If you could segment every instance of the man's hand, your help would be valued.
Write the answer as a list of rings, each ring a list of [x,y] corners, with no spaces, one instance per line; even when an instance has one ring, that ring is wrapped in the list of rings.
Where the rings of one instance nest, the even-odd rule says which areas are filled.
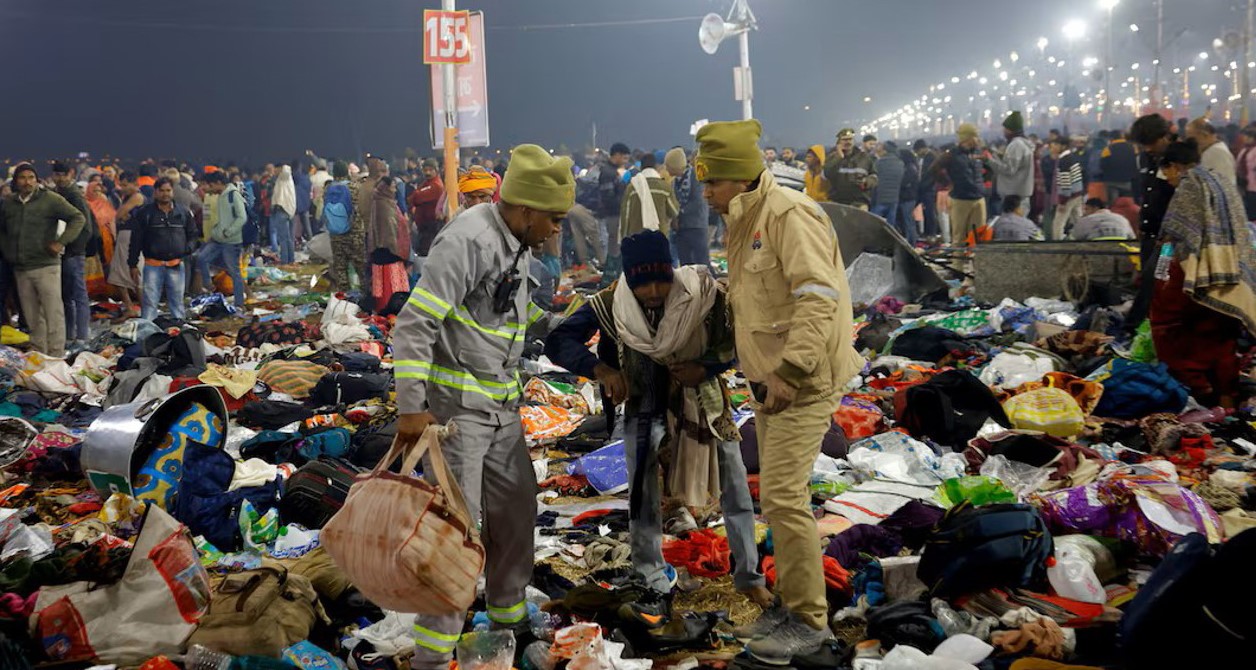
[[[595,370],[595,375],[605,391],[610,396],[612,403],[617,406],[627,400],[628,386],[622,371],[616,370],[603,363],[599,363]]]
[[[773,373],[763,382],[767,388],[767,396],[763,404],[763,411],[767,414],[777,414],[784,411],[790,407],[796,398],[797,390],[782,379],[777,374]]]
[[[139,269],[133,266],[130,270],[130,275],[133,281],[137,286],[141,286],[141,277]]]
[[[706,378],[706,370],[701,364],[694,362],[685,362],[669,364],[669,369],[672,375],[682,386],[694,388],[700,385]]]
[[[429,426],[440,424],[439,418],[429,412],[401,414],[397,423],[397,439],[405,445],[415,445]]]
[[[59,256],[65,249],[64,245],[63,245],[58,242],[54,241],[49,244],[47,248],[51,256]]]

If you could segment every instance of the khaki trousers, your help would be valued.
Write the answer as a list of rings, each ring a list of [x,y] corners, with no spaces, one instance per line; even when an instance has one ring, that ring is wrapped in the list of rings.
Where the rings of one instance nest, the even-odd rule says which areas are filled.
[[[815,628],[826,629],[828,611],[820,541],[816,521],[811,509],[810,476],[824,436],[832,423],[832,416],[840,403],[841,394],[830,393],[808,398],[804,397],[782,413],[770,415],[760,412],[755,415],[761,467],[760,480],[762,509],[772,530],[778,579],[776,589],[784,605]]]
[[[15,272],[17,288],[23,312],[31,329],[31,343],[35,349],[49,356],[59,358],[64,356],[66,335],[64,304],[61,291],[61,264],[57,264],[30,270],[19,270]]]
[[[967,246],[967,239],[969,234],[986,224],[987,216],[986,199],[968,200],[951,199],[950,211],[951,245],[956,246]]]
[[[1049,240],[1055,241],[1064,240],[1066,234],[1080,219],[1085,198],[1079,195],[1071,198],[1063,204],[1056,207],[1051,226]]]

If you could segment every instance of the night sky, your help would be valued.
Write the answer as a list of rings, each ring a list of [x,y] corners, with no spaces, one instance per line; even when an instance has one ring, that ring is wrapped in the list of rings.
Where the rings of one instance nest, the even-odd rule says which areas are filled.
[[[66,1],[0,0],[0,43],[8,59],[0,105],[0,157],[59,157],[83,151],[132,157],[173,156],[219,161],[293,158],[309,147],[324,156],[360,155],[364,151],[399,154],[408,146],[430,155],[427,69],[421,64],[421,9],[439,7],[435,0]],[[594,121],[601,147],[618,140],[643,148],[685,144],[693,120],[738,118],[741,105],[733,100],[731,69],[738,59],[735,39],[709,57],[697,45],[698,18],[670,23],[554,28],[555,24],[638,21],[726,13],[730,0],[479,0],[459,7],[486,11],[490,112],[495,150],[526,141],[578,149],[589,144]],[[1096,0],[751,0],[761,28],[750,37],[757,111],[771,144],[830,143],[835,128],[898,107],[936,82],[984,65],[1014,49],[1029,51],[1040,34],[1056,41],[1067,18],[1084,18],[1093,26],[1086,50],[1101,53],[1102,14]],[[1173,46],[1185,52],[1206,47],[1225,22],[1238,29],[1241,15],[1230,0],[1167,1],[1167,33],[1192,28]],[[1151,37],[1153,0],[1124,0],[1116,11],[1118,54],[1150,60],[1145,45],[1127,26],[1138,22]]]

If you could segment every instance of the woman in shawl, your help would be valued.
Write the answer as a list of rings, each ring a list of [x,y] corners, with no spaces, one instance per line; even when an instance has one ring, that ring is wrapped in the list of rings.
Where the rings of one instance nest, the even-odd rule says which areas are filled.
[[[401,215],[396,200],[396,186],[393,178],[386,176],[379,180],[371,197],[368,218],[367,241],[370,251],[372,294],[376,301],[377,310],[382,311],[394,293],[408,291],[409,285],[404,263],[409,256],[410,246],[407,220]]]
[[[271,197],[272,206],[270,224],[275,235],[281,264],[294,264],[294,217],[296,213],[296,190],[291,165],[282,165],[275,180]]]
[[[106,194],[102,175],[98,173],[93,175],[89,180],[85,197],[90,210],[99,229],[103,255],[103,264],[107,266],[112,261],[115,241],[115,225],[116,209]]]
[[[1200,155],[1195,143],[1175,142],[1165,150],[1162,167],[1166,180],[1176,188],[1161,229],[1162,255],[1171,254],[1166,278],[1161,274],[1154,293],[1151,311],[1152,334],[1158,356],[1201,404],[1234,407],[1240,371],[1236,340],[1244,328],[1256,333],[1256,255],[1243,204],[1235,184],[1200,166]]]

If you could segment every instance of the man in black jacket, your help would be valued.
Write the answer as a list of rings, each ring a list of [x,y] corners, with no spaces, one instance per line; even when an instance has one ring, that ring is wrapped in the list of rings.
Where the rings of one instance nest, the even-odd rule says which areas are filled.
[[[598,207],[595,213],[607,234],[606,259],[603,270],[603,287],[619,276],[622,266],[620,251],[621,236],[619,222],[621,205],[627,183],[620,177],[619,169],[626,168],[631,160],[631,151],[626,144],[616,143],[611,146],[608,160],[599,160],[597,177]]]
[[[185,284],[183,259],[191,253],[199,234],[199,228],[191,211],[174,203],[174,183],[167,177],[162,177],[154,183],[154,202],[140,208],[132,217],[133,230],[127,262],[135,282],[139,283],[138,263],[141,252],[145,262],[142,298],[142,318],[152,321],[157,317],[159,304],[164,293],[170,313],[176,319],[182,320],[185,315],[183,301]]]
[[[75,182],[75,171],[73,167],[58,161],[53,164],[52,176],[57,192],[85,216],[85,224],[82,231],[76,239],[66,246],[61,261],[61,285],[65,317],[67,347],[83,347],[90,338],[90,305],[85,278],[85,259],[89,246],[94,247],[97,239],[95,221],[84,195]]]
[[[1141,146],[1142,152],[1139,157],[1139,188],[1141,192],[1140,228],[1141,246],[1141,280],[1138,293],[1126,319],[1126,329],[1133,332],[1148,315],[1155,281],[1154,274],[1158,250],[1158,239],[1164,217],[1176,189],[1160,175],[1161,155],[1176,138],[1169,120],[1155,114],[1142,116],[1134,122],[1129,133],[1130,141]]]
[[[941,233],[937,217],[937,185],[933,167],[938,155],[928,144],[925,140],[921,139],[915,142],[913,149],[917,158],[920,178],[917,200],[922,206],[924,232],[925,238],[934,238],[939,237]]]
[[[1138,160],[1134,147],[1120,131],[1111,131],[1112,140],[1103,151],[1100,158],[1100,166],[1107,192],[1107,204],[1112,205],[1119,197],[1134,196],[1133,185],[1138,173]]]

